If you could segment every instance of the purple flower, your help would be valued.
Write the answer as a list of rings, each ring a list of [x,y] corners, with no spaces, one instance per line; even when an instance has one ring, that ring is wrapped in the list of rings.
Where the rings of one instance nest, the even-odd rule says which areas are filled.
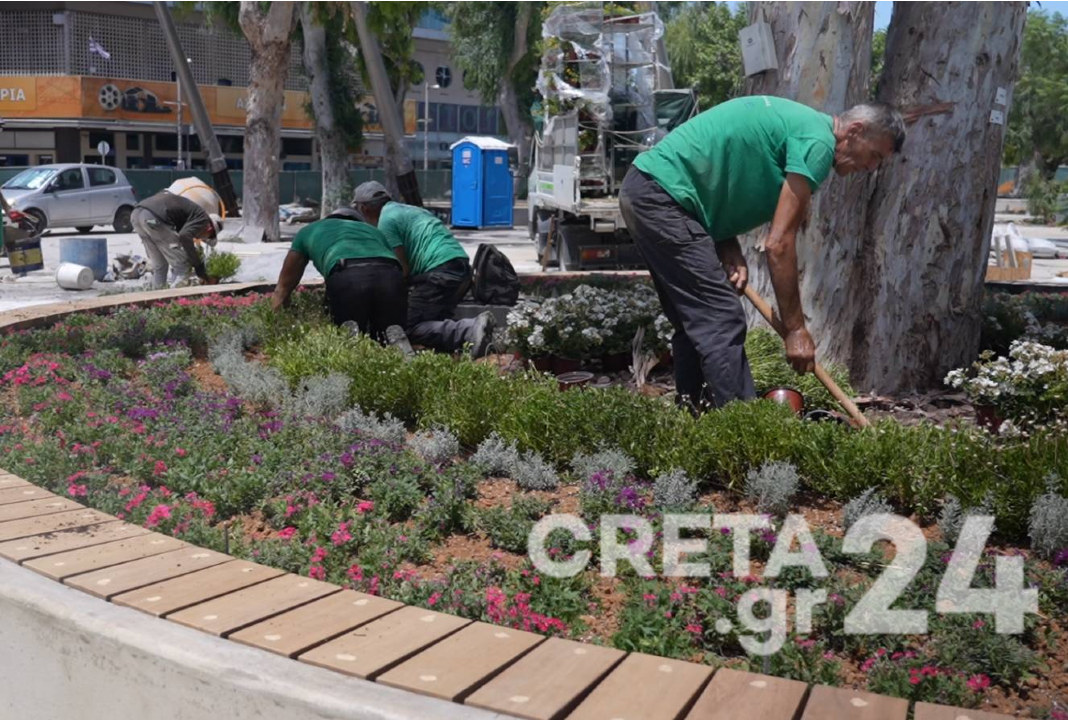
[[[1068,548],[1064,548],[1057,553],[1053,561],[1053,566],[1059,567],[1068,565]]]

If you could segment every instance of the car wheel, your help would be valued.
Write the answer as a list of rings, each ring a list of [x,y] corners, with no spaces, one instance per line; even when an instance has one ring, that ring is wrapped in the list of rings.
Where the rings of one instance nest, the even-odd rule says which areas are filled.
[[[118,209],[115,216],[113,224],[115,231],[119,233],[128,233],[133,232],[133,228],[131,220],[132,208],[125,206]]]
[[[94,226],[89,225],[87,226],[77,226],[76,229],[79,233],[84,234],[90,233]]]
[[[47,219],[42,211],[36,208],[32,208],[25,211],[25,214],[33,217],[36,222],[36,232],[39,234],[43,234],[47,227]]]

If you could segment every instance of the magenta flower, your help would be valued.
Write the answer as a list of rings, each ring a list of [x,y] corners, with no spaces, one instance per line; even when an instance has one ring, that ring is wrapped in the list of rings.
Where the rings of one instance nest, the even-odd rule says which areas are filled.
[[[145,527],[156,527],[162,520],[171,518],[171,508],[164,504],[159,504],[150,513],[145,522]]]
[[[284,540],[290,540],[297,532],[297,527],[289,526],[278,532],[278,537]]]
[[[976,692],[980,692],[990,686],[991,682],[989,677],[983,674],[978,674],[971,677],[967,682],[967,686],[972,690]]]

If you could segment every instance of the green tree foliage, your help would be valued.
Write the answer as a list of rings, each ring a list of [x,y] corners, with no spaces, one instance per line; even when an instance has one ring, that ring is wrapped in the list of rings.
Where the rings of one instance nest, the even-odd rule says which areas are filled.
[[[361,148],[363,140],[363,118],[358,106],[361,100],[362,87],[358,77],[359,67],[356,49],[359,45],[353,23],[347,21],[346,14],[337,3],[315,2],[313,8],[315,20],[325,28],[326,42],[326,55],[330,78],[330,100],[336,124],[344,134],[347,149],[354,152]],[[310,100],[304,106],[307,114],[314,120],[314,108]]]
[[[1040,171],[1049,179],[1059,165],[1068,162],[1068,43],[1068,20],[1058,13],[1050,15],[1043,11],[1028,13],[1021,56],[1019,79],[1016,84],[1008,124],[1004,159],[1006,164],[1025,164],[1036,160]]]
[[[886,40],[887,34],[886,29],[879,29],[874,32],[872,42],[872,53],[870,83],[870,95],[872,99],[876,98],[879,83],[882,74],[885,61]]]
[[[422,83],[424,73],[419,63],[414,60],[414,41],[412,30],[429,6],[421,2],[371,2],[369,6],[368,23],[372,31],[377,36],[395,98],[403,101],[403,94],[411,84]],[[365,84],[368,84],[365,71],[363,75]],[[361,69],[363,61],[361,54],[360,59]]]
[[[733,14],[726,3],[702,3],[688,4],[667,23],[665,41],[676,87],[696,87],[701,108],[705,109],[734,97],[739,93],[743,81],[741,51],[737,33],[748,24],[745,3],[739,3]]]
[[[450,21],[449,31],[452,44],[452,57],[463,74],[465,87],[478,92],[484,103],[497,104],[512,50],[516,43],[515,33],[520,3],[480,2],[457,2],[448,4],[446,13]],[[515,69],[512,77],[523,117],[529,120],[529,109],[534,99],[534,89],[539,63],[539,40],[541,36],[542,2],[526,3],[533,6],[527,36],[527,52]]]

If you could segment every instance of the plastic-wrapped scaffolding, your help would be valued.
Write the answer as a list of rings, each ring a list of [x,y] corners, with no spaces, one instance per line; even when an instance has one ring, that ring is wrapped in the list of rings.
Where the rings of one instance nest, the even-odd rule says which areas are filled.
[[[654,93],[656,89],[656,43],[663,33],[663,24],[654,12],[639,13],[624,3],[578,3],[556,6],[543,23],[544,50],[536,87],[543,99],[542,157],[575,164],[579,192],[588,197],[613,193],[630,159],[658,139]]]

